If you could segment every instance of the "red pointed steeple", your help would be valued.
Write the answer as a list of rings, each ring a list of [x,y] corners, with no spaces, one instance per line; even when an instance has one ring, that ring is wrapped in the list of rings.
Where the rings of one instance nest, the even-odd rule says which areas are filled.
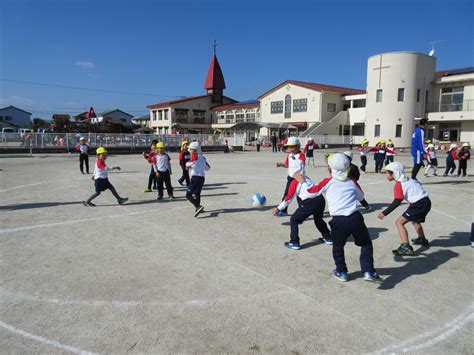
[[[209,67],[204,86],[208,93],[213,93],[217,91],[221,91],[226,88],[223,74],[218,61],[216,55],[214,54]]]

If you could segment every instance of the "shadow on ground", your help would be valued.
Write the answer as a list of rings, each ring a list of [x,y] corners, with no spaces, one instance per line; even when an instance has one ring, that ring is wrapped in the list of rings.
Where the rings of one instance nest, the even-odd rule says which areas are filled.
[[[273,207],[268,206],[261,208],[256,208],[252,207],[248,208],[239,208],[219,209],[207,211],[202,212],[210,215],[200,217],[200,219],[211,218],[217,217],[222,214],[228,214],[246,212],[253,212],[251,211],[260,212],[264,212],[274,208]],[[203,195],[202,197],[207,197]]]
[[[72,202],[49,202],[29,203],[19,204],[0,206],[0,210],[5,211],[22,210],[29,209],[44,208],[60,206],[73,205],[78,205],[83,203],[83,201],[74,201]]]

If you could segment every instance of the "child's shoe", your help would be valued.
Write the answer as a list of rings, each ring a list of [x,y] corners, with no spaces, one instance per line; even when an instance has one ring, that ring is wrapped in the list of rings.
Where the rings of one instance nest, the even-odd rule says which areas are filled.
[[[419,236],[419,237],[411,239],[413,244],[416,245],[429,246],[429,241],[424,237]]]
[[[331,275],[335,278],[342,282],[346,282],[348,281],[348,277],[347,272],[337,272],[337,271],[335,268],[333,271],[332,269]]]
[[[203,206],[199,206],[196,210],[194,216],[195,217],[197,217],[200,213],[204,211],[204,207]]]
[[[284,211],[279,211],[277,215],[277,217],[284,217],[288,216],[288,213]]]
[[[179,180],[177,180],[177,181],[180,186],[184,186],[183,182]]]
[[[392,250],[392,253],[397,256],[407,255],[411,255],[414,254],[414,251],[411,245],[402,243],[399,247],[398,249]]]
[[[173,194],[172,194],[168,196],[170,200],[174,200],[175,198]]]
[[[157,200],[163,200],[163,196],[159,196],[158,195]]]
[[[121,205],[125,203],[130,199],[127,198],[121,198],[118,200],[118,204]]]
[[[84,206],[89,207],[95,207],[96,205],[94,203],[85,201],[83,203]]]
[[[145,193],[152,192],[152,189],[148,189],[148,188],[144,190]]]
[[[284,246],[290,249],[296,250],[300,250],[301,249],[300,244],[288,242],[286,242],[285,241]]]
[[[364,281],[372,282],[377,283],[382,283],[383,281],[383,279],[375,272],[364,272]]]
[[[326,234],[321,238],[318,239],[328,245],[332,245],[333,243],[332,238],[331,240],[330,234]]]

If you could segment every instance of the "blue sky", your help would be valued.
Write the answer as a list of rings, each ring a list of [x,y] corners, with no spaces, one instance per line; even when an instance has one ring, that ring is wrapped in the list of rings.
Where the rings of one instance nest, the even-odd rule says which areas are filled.
[[[295,1],[210,1],[144,1],[83,1],[77,0],[47,1],[3,0],[0,4],[0,106],[15,105],[48,120],[53,113],[79,113],[91,105],[98,111],[117,107],[134,115],[147,114],[146,105],[185,96],[204,94],[203,84],[212,53],[212,43],[215,38],[219,44],[217,52],[227,85],[226,95],[239,100],[252,99],[284,80],[291,79],[364,89],[366,84],[367,58],[372,55],[390,51],[411,51],[430,52],[428,41],[442,41],[436,44],[437,70],[473,66],[474,59],[473,2],[466,0],[436,1]],[[60,87],[35,85],[9,81],[4,79],[64,86],[81,87],[90,90],[76,90]],[[99,90],[119,91],[124,93],[103,92]]]

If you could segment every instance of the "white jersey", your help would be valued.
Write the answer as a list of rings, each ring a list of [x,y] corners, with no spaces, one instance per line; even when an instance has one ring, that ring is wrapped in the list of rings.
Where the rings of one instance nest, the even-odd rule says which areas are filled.
[[[186,167],[188,167],[190,171],[189,173],[191,177],[194,176],[199,176],[203,177],[205,176],[205,172],[209,170],[210,168],[209,164],[207,163],[206,159],[203,155],[199,155],[196,157],[197,156],[192,156],[190,161],[186,163]]]
[[[165,172],[169,170],[170,170],[170,159],[169,155],[165,153],[161,155],[157,154],[152,158],[153,167],[155,172]]]
[[[305,176],[305,180],[303,183],[299,183],[296,179],[292,181],[289,187],[288,192],[284,199],[277,208],[280,210],[285,210],[297,195],[300,199],[304,201],[304,200],[317,197],[320,193],[313,193],[308,191],[313,185],[314,187],[314,182],[310,178]]]
[[[328,205],[328,209],[331,216],[348,216],[358,211],[359,209],[357,201],[362,201],[364,198],[364,194],[361,188],[356,181],[349,179],[342,181],[332,178],[326,178],[318,184],[308,189],[308,193],[324,194]]]
[[[288,153],[288,154],[285,160],[285,163],[288,167],[288,176],[293,177],[297,173],[304,175],[305,175],[305,164],[306,158],[304,153],[300,151],[296,152],[298,153]]]
[[[420,183],[415,180],[409,179],[405,181],[396,181],[394,188],[394,198],[400,200],[405,200],[410,203],[414,203],[420,200],[429,196],[428,192],[424,190]]]
[[[79,144],[79,149],[80,153],[84,154],[88,154],[89,150],[89,145],[85,144]]]
[[[108,178],[108,171],[112,170],[112,168],[107,167],[104,161],[98,159],[96,162],[94,172],[94,180],[99,179],[104,179]]]

